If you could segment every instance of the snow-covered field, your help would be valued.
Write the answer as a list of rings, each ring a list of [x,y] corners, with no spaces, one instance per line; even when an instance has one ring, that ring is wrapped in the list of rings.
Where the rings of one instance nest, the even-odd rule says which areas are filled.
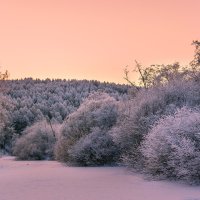
[[[123,168],[115,167],[67,167],[55,161],[16,161],[11,157],[2,157],[0,160],[0,200],[200,200],[200,187],[189,186],[180,184],[160,181],[148,181],[143,179],[141,175],[135,175],[130,173]]]

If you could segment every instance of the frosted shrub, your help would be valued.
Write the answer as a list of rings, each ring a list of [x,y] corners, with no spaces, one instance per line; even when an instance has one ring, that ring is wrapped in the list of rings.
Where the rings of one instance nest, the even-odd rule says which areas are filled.
[[[102,131],[98,128],[95,128],[90,134],[86,136],[81,138],[69,151],[69,154],[72,162],[79,165],[84,166],[94,166],[99,165],[110,164],[116,161],[118,154],[118,150],[110,135],[104,131]]]
[[[179,81],[174,81],[162,86],[158,86],[151,88],[147,90],[141,90],[133,100],[129,102],[125,106],[123,117],[118,120],[117,127],[114,131],[117,132],[115,139],[119,144],[122,151],[122,158],[124,163],[129,166],[134,166],[139,164],[140,160],[140,151],[137,150],[143,140],[144,136],[150,131],[155,122],[159,120],[162,116],[167,115],[173,115],[177,108],[185,106],[195,107],[200,105],[200,89],[199,85],[193,82],[189,82],[178,80]]]
[[[13,155],[14,155],[18,158],[16,159],[25,160],[35,160],[52,159],[53,157],[54,146],[56,141],[56,132],[52,131],[52,130],[49,124],[45,121],[41,121],[36,123],[30,127],[26,128],[24,131],[22,136],[18,139],[17,139],[13,148]],[[53,126],[53,128],[56,127],[58,128],[58,126]]]
[[[105,132],[109,130],[116,122],[118,113],[118,104],[116,100],[105,93],[99,92],[95,92],[88,97],[74,113],[70,114],[64,123],[61,131],[61,135],[59,140],[56,145],[55,154],[57,159],[63,161],[68,161],[68,150],[80,140],[81,138],[86,136],[91,133],[93,128],[97,127]]]
[[[200,114],[199,110],[192,110],[188,108],[184,107],[179,110],[173,115],[162,118],[154,125],[152,129],[145,138],[141,146],[141,151],[144,158],[144,166],[146,171],[150,173],[159,177],[172,178],[177,179],[184,180],[191,183],[200,183]]]

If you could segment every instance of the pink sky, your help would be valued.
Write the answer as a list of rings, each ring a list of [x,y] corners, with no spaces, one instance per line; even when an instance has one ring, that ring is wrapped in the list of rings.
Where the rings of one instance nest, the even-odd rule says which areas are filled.
[[[199,26],[200,14],[200,0],[88,0],[0,0],[0,64],[4,69],[8,69],[12,78],[22,78],[27,77],[40,78],[95,79],[102,81],[119,82],[124,82],[123,77],[123,68],[127,65],[133,66],[135,58],[136,59],[146,65],[151,64],[168,64],[177,61],[181,61],[181,63],[187,63],[192,59],[193,53],[192,40],[200,39],[200,30]]]

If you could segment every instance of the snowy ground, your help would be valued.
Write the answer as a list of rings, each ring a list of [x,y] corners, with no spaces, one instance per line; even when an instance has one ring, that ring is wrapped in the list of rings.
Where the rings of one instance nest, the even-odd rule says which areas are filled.
[[[97,167],[93,168],[71,167],[67,167],[57,162],[51,161],[14,161],[14,158],[10,157],[0,158],[0,200],[200,200],[200,187],[189,186],[173,183],[158,181],[147,181],[142,178],[142,176],[131,174],[123,168],[115,167]]]

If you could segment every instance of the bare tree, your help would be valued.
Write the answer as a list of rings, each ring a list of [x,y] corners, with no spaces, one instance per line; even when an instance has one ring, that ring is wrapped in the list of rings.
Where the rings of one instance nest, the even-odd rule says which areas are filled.
[[[135,72],[139,74],[139,78],[137,82],[139,85],[146,89],[150,87],[155,85],[164,84],[170,81],[172,81],[178,79],[190,80],[191,79],[195,81],[200,81],[200,42],[197,40],[192,42],[192,45],[196,46],[195,47],[194,56],[193,60],[190,62],[189,66],[184,67],[182,66],[177,62],[176,62],[172,64],[164,65],[165,64],[159,65],[150,65],[149,67],[145,67],[141,65],[138,61],[135,61],[135,67],[132,72]],[[127,82],[133,86],[136,86],[136,83],[130,80],[129,75],[130,71],[126,67],[124,71],[125,76],[124,78]]]
[[[5,82],[4,82],[7,78],[8,80],[9,74],[7,70],[3,73],[1,71],[0,74],[0,92],[5,90],[6,86],[5,88]]]
[[[9,74],[7,70],[3,73],[1,71],[0,74],[0,80],[6,80],[9,76]]]
[[[133,72],[135,72],[139,73],[140,76],[138,82],[139,82],[139,86],[140,85],[145,88],[147,88],[147,79],[148,73],[146,72],[147,68],[142,67],[142,66],[139,62],[135,60],[135,69],[134,67]],[[124,70],[124,76],[125,74],[124,78],[130,85],[135,86],[137,85],[137,83],[136,83],[132,81],[131,81],[129,76],[130,72],[128,69],[128,66],[126,66],[126,68]]]
[[[197,41],[193,41],[192,44],[193,45],[195,46],[195,49],[194,54],[195,52],[193,60],[190,62],[190,65],[193,67],[200,67],[200,41],[196,40]]]
[[[193,40],[192,45],[196,46],[195,47],[193,60],[190,63],[191,68],[192,72],[192,77],[193,75],[194,80],[199,81],[200,81],[200,76],[199,78],[200,72],[200,43],[197,39],[196,41],[194,41]]]
[[[152,86],[160,84],[163,84],[169,81],[170,80],[174,80],[183,75],[180,64],[178,63],[177,62],[169,65],[152,65],[148,67],[144,67],[137,61],[135,61],[135,67],[133,70],[133,72],[139,73],[139,77],[137,83],[142,87],[146,89]],[[125,74],[125,75],[124,79],[129,83],[132,85],[136,86],[136,83],[131,81],[129,77],[129,73],[130,73],[126,68],[124,72]]]

